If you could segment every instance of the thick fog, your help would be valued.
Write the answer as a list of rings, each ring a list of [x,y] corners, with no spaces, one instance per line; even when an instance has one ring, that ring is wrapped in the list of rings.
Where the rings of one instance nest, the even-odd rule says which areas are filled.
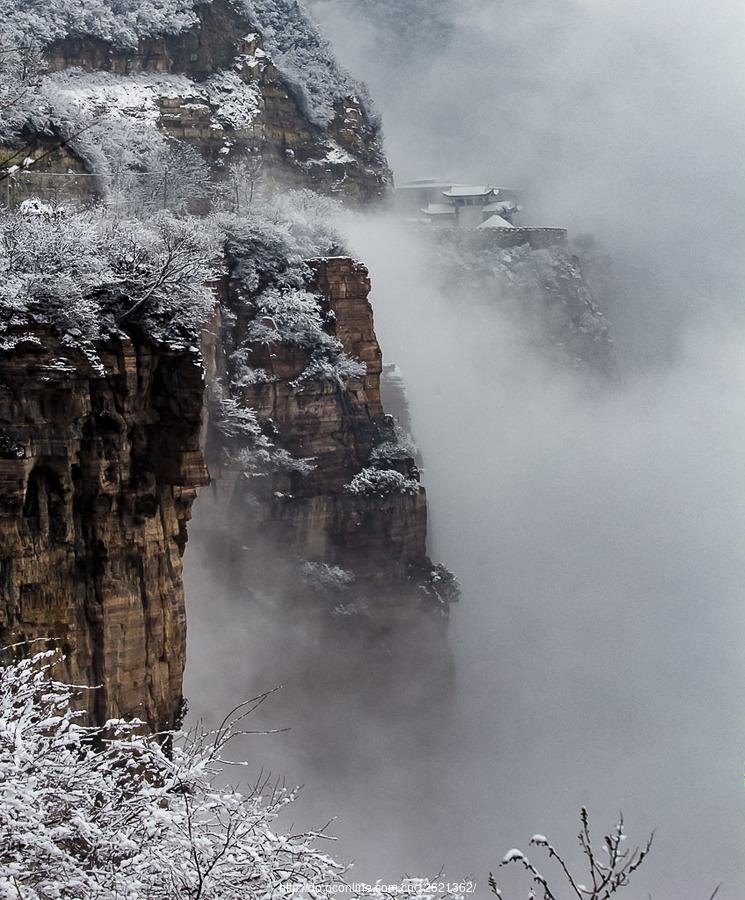
[[[741,62],[745,30],[745,6],[733,0],[704,4],[688,0],[401,0],[314,0],[311,5],[345,65],[366,81],[383,117],[387,150],[398,181],[429,176],[492,182],[527,188],[525,224],[566,225],[575,233],[590,232],[612,252],[620,279],[615,335],[629,357],[654,359],[674,345],[681,318],[699,306],[727,305],[741,293],[745,231],[745,171],[741,163],[745,141],[745,70]]]
[[[484,298],[442,294],[427,249],[407,227],[380,216],[344,220],[352,250],[370,266],[377,331],[386,358],[403,368],[430,501],[431,554],[457,571],[465,591],[450,625],[455,672],[453,696],[421,701],[415,673],[381,697],[374,658],[356,662],[304,626],[272,616],[271,598],[254,602],[212,577],[199,504],[186,557],[190,635],[187,688],[193,714],[207,717],[281,681],[286,687],[263,708],[256,727],[292,727],[289,733],[251,738],[251,761],[307,785],[297,810],[298,821],[321,824],[336,814],[337,855],[358,859],[361,877],[394,879],[404,871],[476,876],[485,897],[485,877],[509,847],[523,847],[536,831],[571,849],[580,805],[588,805],[599,833],[623,808],[632,842],[657,828],[654,850],[627,896],[706,900],[721,880],[721,900],[739,900],[745,892],[745,798],[742,785],[745,681],[745,322],[741,317],[745,94],[737,50],[744,37],[745,12],[734,4],[588,3],[446,2],[379,3],[318,0],[314,6],[347,66],[367,80],[383,114],[390,158],[402,178],[435,175],[526,184],[525,221],[593,233],[615,262],[609,309],[623,378],[605,388],[542,360]],[[400,9],[402,38],[393,32]]]

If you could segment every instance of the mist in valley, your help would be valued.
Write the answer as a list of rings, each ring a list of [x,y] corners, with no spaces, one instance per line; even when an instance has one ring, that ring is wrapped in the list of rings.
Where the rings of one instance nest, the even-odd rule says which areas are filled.
[[[616,341],[620,380],[606,385],[527,344],[518,324],[483,294],[442,290],[431,248],[413,229],[381,213],[345,217],[340,225],[354,254],[370,267],[377,332],[386,360],[402,369],[430,505],[430,553],[458,573],[464,593],[450,620],[451,684],[430,683],[445,660],[393,664],[390,647],[356,646],[310,621],[277,612],[282,579],[256,589],[249,567],[237,565],[230,577],[216,577],[207,492],[197,504],[186,558],[189,640],[186,688],[192,715],[213,723],[238,701],[283,684],[255,716],[254,729],[291,728],[289,732],[249,737],[236,754],[306,787],[295,813],[305,826],[337,816],[335,856],[357,859],[359,877],[396,881],[403,872],[477,877],[483,897],[486,877],[509,847],[523,847],[537,830],[562,847],[574,846],[579,806],[588,805],[598,833],[623,809],[632,843],[657,828],[654,849],[628,896],[707,899],[718,882],[723,900],[739,899],[745,879],[743,802],[745,574],[745,322],[741,314],[744,177],[741,168],[745,96],[735,48],[742,39],[745,14],[732,3],[713,12],[682,1],[674,12],[654,4],[370,3],[318,0],[313,5],[345,65],[367,81],[384,118],[390,158],[401,178],[432,175],[520,183],[528,188],[523,221],[591,233],[613,262],[604,302]],[[273,557],[265,551],[260,567],[271,571]]]

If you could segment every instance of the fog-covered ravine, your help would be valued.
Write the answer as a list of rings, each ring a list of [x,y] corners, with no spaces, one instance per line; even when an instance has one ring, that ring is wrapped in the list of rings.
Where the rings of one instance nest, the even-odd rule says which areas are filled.
[[[742,399],[745,389],[742,323],[698,322],[676,363],[627,377],[619,387],[599,388],[580,376],[547,368],[481,298],[442,296],[428,279],[427,251],[391,222],[366,221],[352,227],[354,249],[365,252],[375,285],[373,300],[381,345],[403,368],[431,502],[431,549],[459,573],[465,592],[450,624],[455,666],[454,697],[417,706],[413,699],[422,686],[406,682],[381,697],[376,671],[386,648],[352,669],[343,649],[315,638],[302,623],[276,619],[200,580],[199,508],[186,561],[191,635],[186,690],[193,713],[212,714],[276,684],[285,684],[252,727],[291,727],[290,733],[250,738],[251,763],[306,785],[300,813],[320,825],[335,814],[340,853],[358,860],[360,876],[391,878],[404,871],[435,872],[442,864],[453,878],[475,873],[482,881],[504,852],[540,831],[572,847],[579,805],[588,804],[598,828],[610,825],[621,807],[633,839],[657,828],[655,852],[636,884],[659,899],[706,896],[721,879],[723,897],[738,898],[743,881],[741,772],[745,730],[741,708],[745,677],[743,580],[745,576],[745,486]]]
[[[570,19],[544,18],[544,4],[467,4],[431,3],[439,22],[432,32],[421,2],[422,30],[408,22],[409,53],[396,41],[383,42],[385,22],[353,2],[319,0],[314,5],[345,63],[368,80],[383,114],[393,163],[407,175],[530,179],[531,222],[591,231],[614,260],[611,296],[605,298],[617,344],[620,379],[611,385],[547,360],[485,296],[442,292],[428,247],[405,225],[375,214],[342,221],[351,249],[371,270],[376,330],[387,362],[398,363],[405,381],[430,504],[430,553],[458,573],[464,593],[450,620],[453,688],[427,692],[427,670],[391,672],[387,646],[360,657],[296,619],[275,614],[273,600],[216,580],[209,564],[207,493],[197,503],[185,560],[189,624],[186,687],[191,717],[211,721],[243,699],[283,683],[252,720],[251,728],[292,730],[245,738],[250,765],[306,785],[294,816],[319,826],[335,815],[336,857],[357,859],[360,878],[396,880],[403,872],[475,877],[484,897],[488,872],[511,846],[524,848],[535,831],[573,849],[579,808],[587,804],[598,834],[623,810],[632,844],[657,828],[652,854],[626,892],[630,898],[707,900],[720,881],[719,900],[740,900],[745,890],[745,801],[741,771],[745,742],[745,322],[742,316],[743,263],[739,250],[745,181],[740,170],[744,97],[732,49],[744,21],[733,3],[709,20],[686,2],[675,16],[659,4],[605,4],[590,16],[584,3],[556,4]],[[485,128],[483,112],[493,100],[507,125]],[[536,27],[561,36],[570,23],[571,42],[536,41]],[[404,87],[416,60],[430,67]],[[501,84],[528,105],[504,101]],[[478,32],[469,59],[463,41]]]

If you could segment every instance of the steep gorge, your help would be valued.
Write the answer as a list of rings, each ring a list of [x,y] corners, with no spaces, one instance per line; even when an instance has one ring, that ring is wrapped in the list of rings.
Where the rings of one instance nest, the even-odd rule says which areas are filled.
[[[210,481],[202,450],[205,433],[217,504],[210,504],[211,539],[222,548],[221,561],[237,556],[252,537],[259,559],[267,543],[284,547],[290,595],[299,600],[314,596],[329,614],[327,591],[300,579],[302,561],[343,569],[353,579],[334,600],[357,612],[358,627],[376,631],[415,625],[424,613],[444,623],[452,590],[445,573],[426,558],[426,495],[418,483],[413,493],[351,493],[344,488],[368,463],[374,447],[392,435],[393,421],[385,416],[380,400],[381,351],[374,333],[365,267],[345,258],[311,260],[312,284],[333,314],[334,332],[346,349],[367,363],[367,374],[343,386],[312,377],[298,390],[289,384],[307,368],[308,354],[280,344],[264,360],[276,381],[241,391],[240,404],[253,409],[278,446],[314,462],[308,475],[276,473],[257,490],[225,452],[227,443],[240,450],[241,440],[230,441],[202,421],[209,401],[202,357],[194,347],[177,351],[133,334],[97,346],[100,368],[63,344],[52,329],[23,330],[0,361],[0,419],[3,441],[0,492],[2,514],[0,640],[4,644],[48,638],[65,652],[64,678],[102,688],[85,696],[89,715],[99,722],[115,716],[137,716],[157,728],[172,727],[181,710],[186,628],[181,560],[196,490]],[[236,317],[234,326],[205,334],[204,357],[211,384],[215,387],[243,323]],[[231,279],[226,272],[217,319],[231,317]],[[412,458],[386,462],[403,470],[412,483],[419,481]],[[253,570],[256,584],[271,573]]]
[[[85,696],[89,714],[99,722],[116,715],[138,716],[156,728],[172,726],[181,712],[186,629],[181,559],[197,488],[204,488],[199,504],[210,578],[230,582],[239,599],[261,591],[365,641],[400,634],[431,635],[446,670],[445,637],[449,606],[459,595],[455,577],[427,556],[427,501],[411,445],[381,403],[382,352],[375,334],[367,269],[328,241],[312,250],[255,241],[250,228],[224,245],[211,285],[217,297],[212,325],[190,343],[175,345],[132,329],[116,329],[95,347],[100,366],[52,327],[15,320],[0,361],[0,426],[2,430],[0,643],[50,638],[66,652],[64,677],[101,688]],[[215,192],[228,180],[228,163],[259,158],[267,194],[299,187],[337,196],[351,205],[368,205],[384,198],[390,178],[377,123],[363,100],[340,84],[324,120],[285,71],[264,49],[259,25],[234,6],[220,1],[197,6],[199,24],[181,34],[141,39],[136,47],[121,48],[92,35],[73,34],[47,47],[52,97],[73,99],[84,122],[88,103],[108,103],[113,118],[91,124],[101,131],[122,121],[196,149],[208,165]],[[108,164],[98,145],[62,137],[69,125],[38,130],[30,118],[3,150],[6,165],[24,151],[28,172],[14,173],[7,197],[10,206],[30,193],[53,190],[56,176],[67,175],[75,202],[107,197],[107,183],[94,164]],[[282,334],[260,303],[263,291],[283,290],[290,284],[321,324],[313,346]],[[577,320],[590,304],[579,293]],[[295,227],[282,219],[278,232]],[[260,340],[256,331],[278,333]]]
[[[264,533],[285,548],[295,597],[326,594],[300,578],[297,568],[306,560],[320,573],[344,571],[341,602],[360,602],[365,626],[390,627],[430,603],[440,621],[448,608],[426,553],[426,497],[411,459],[396,459],[389,466],[405,471],[414,492],[352,495],[344,488],[368,463],[373,447],[392,435],[394,423],[383,414],[379,386],[381,352],[374,334],[365,268],[339,257],[309,263],[307,289],[323,299],[330,340],[337,340],[367,371],[363,378],[332,384],[321,373],[296,385],[311,356],[288,345],[253,349],[255,366],[265,363],[275,383],[238,393],[220,379],[248,321],[239,308],[228,259],[216,285],[215,329],[203,334],[203,348],[179,349],[137,333],[118,333],[95,345],[98,366],[54,328],[22,321],[7,331],[0,367],[0,425],[3,429],[0,642],[7,644],[48,638],[65,653],[64,679],[101,687],[83,697],[92,720],[135,715],[156,728],[172,727],[181,713],[186,629],[181,559],[196,491],[210,481],[204,457],[205,442],[219,503],[212,511],[215,540],[235,534],[236,507],[239,525],[255,507],[254,491],[229,452],[241,453],[242,438],[230,440],[214,428],[215,396],[256,410],[258,424],[282,453],[313,459],[303,477],[277,473],[258,481]],[[74,97],[89,96],[100,105],[99,90],[125,96],[140,77],[156,112],[153,124],[170,138],[196,146],[219,182],[232,158],[259,153],[264,183],[271,188],[313,186],[360,204],[381,197],[389,177],[374,123],[356,96],[337,99],[327,122],[320,121],[264,50],[255,24],[235,5],[221,1],[197,6],[198,25],[180,34],[141,40],[136,48],[122,48],[94,36],[75,33],[46,47],[47,81],[62,73]],[[78,141],[65,139],[65,124],[36,131],[29,117],[3,151],[8,165],[23,151],[30,176],[8,178],[7,201],[18,204],[26,196],[60,197],[58,171],[83,173],[64,182],[69,199],[93,201],[108,183],[83,176],[100,168]],[[227,82],[218,100],[244,106],[238,119],[219,118],[214,92],[203,89],[211,75]],[[125,112],[136,123],[138,110],[130,105]]]

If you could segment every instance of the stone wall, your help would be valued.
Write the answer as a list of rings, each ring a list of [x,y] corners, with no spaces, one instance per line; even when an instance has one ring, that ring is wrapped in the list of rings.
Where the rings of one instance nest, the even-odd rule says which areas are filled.
[[[20,150],[8,147],[0,147],[0,170],[7,170],[13,167],[19,167],[17,172],[0,181],[0,205],[15,206],[32,197],[40,197],[53,204],[85,203],[94,200],[98,195],[99,183],[87,171],[85,163],[68,147],[56,141],[39,137]]]

